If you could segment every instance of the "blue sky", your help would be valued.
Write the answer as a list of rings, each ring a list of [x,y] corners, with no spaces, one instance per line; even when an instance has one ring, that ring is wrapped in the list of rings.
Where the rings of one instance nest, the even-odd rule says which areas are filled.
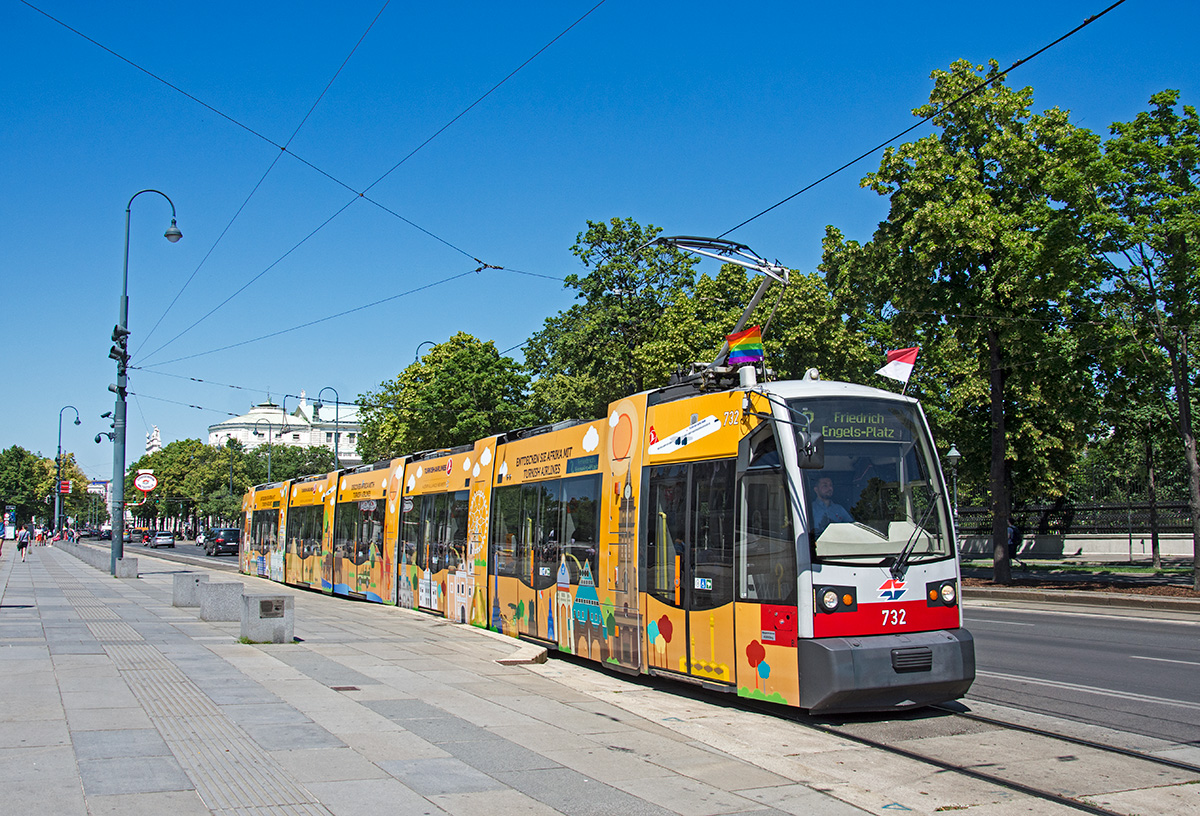
[[[913,123],[910,110],[928,100],[930,72],[960,58],[1011,65],[1105,8],[1107,2],[920,3],[636,3],[608,0],[563,34],[597,2],[454,3],[344,2],[162,4],[70,2],[6,0],[0,7],[0,178],[0,295],[9,347],[0,449],[16,444],[53,457],[61,407],[76,405],[84,424],[65,413],[63,445],[93,478],[111,476],[111,445],[92,443],[113,403],[109,334],[117,318],[126,203],[141,188],[160,189],[174,200],[184,240],[168,245],[169,204],[145,194],[133,203],[129,277],[132,342],[128,443],[131,462],[156,424],[164,441],[205,436],[207,427],[266,398],[333,387],[345,401],[400,373],[423,341],[441,342],[460,330],[513,349],[573,301],[560,279],[581,269],[569,248],[588,220],[630,217],[673,234],[719,235]],[[1013,73],[1009,84],[1035,88],[1035,109],[1068,108],[1075,123],[1099,131],[1137,114],[1158,89],[1179,88],[1188,104],[1200,103],[1195,40],[1200,14],[1193,2],[1132,0]],[[816,267],[826,224],[864,241],[886,211],[886,201],[857,184],[879,162],[876,154],[728,236],[804,272]],[[256,342],[247,341],[387,298],[388,302]],[[464,110],[561,34],[559,38],[466,114]],[[508,269],[474,272],[478,260]]]

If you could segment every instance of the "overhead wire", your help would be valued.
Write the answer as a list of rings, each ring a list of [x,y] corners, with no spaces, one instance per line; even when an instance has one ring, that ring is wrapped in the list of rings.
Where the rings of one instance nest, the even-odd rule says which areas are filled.
[[[147,343],[162,322],[191,283],[275,167],[284,153],[288,152],[289,147],[330,89],[388,6],[390,0],[385,1],[369,24],[298,124],[287,141],[274,156],[270,164],[207,251],[195,269],[187,279],[147,334],[141,345]]]
[[[1127,0],[1117,0],[1110,6],[1086,19],[1076,27],[1022,59],[1018,60],[1004,70],[978,84],[926,116],[921,117],[918,122],[887,139],[758,213],[721,233],[717,238],[723,238],[792,200],[922,126],[936,116],[1005,77],[1014,70],[1077,33],[1122,4]]]
[[[366,195],[368,191],[377,185],[404,163],[479,104],[568,33],[599,8],[607,0],[600,0],[523,62],[434,133],[364,189],[360,191],[313,164],[289,149],[291,139],[285,144],[280,144],[261,133],[242,123],[175,85],[164,78],[135,63],[61,20],[35,6],[27,0],[20,0],[25,5],[59,25],[84,39],[152,78],[186,97],[275,147],[279,148],[281,153],[286,153],[332,181],[355,194],[355,198],[343,206],[329,218],[290,249],[281,257],[239,289],[230,297],[162,345],[147,354],[145,358],[149,359],[190,331],[213,314],[218,309],[224,306],[232,298],[244,291],[246,287],[256,281],[288,255],[348,208],[353,201],[360,198],[367,201],[378,208],[408,224],[452,249],[484,266],[495,269],[502,268],[491,264],[486,264],[473,254],[440,237],[384,205],[380,202]],[[211,253],[212,248],[201,262],[201,266]],[[278,155],[271,166],[272,168],[277,163]],[[367,30],[375,24],[374,19]],[[192,277],[200,270],[198,266]],[[261,185],[262,178],[254,189]],[[228,225],[222,235],[229,230]],[[242,208],[246,207],[244,201]],[[380,14],[384,11],[381,7]],[[309,118],[306,114],[305,121]]]
[[[450,276],[400,293],[330,315],[309,321],[290,327],[206,351],[179,357],[151,365],[160,366],[195,358],[246,345],[306,328],[360,311],[459,279],[479,272],[480,268]],[[129,366],[134,369],[146,369],[144,366]]]

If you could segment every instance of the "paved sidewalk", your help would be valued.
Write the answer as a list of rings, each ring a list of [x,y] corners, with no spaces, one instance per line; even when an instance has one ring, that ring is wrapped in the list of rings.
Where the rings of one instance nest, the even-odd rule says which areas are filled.
[[[647,691],[657,722],[576,689],[590,683],[619,699],[619,680],[598,671],[550,669],[500,665],[520,644],[420,614],[294,591],[239,575],[248,589],[295,594],[297,644],[240,645],[238,623],[200,622],[196,610],[171,607],[172,577],[180,565],[140,556],[141,579],[116,580],[53,547],[32,548],[26,564],[7,546],[0,561],[0,814],[170,814],[472,814],[807,814],[836,816],[868,812],[846,802],[865,795],[878,807],[888,802],[854,788],[840,798],[814,789],[838,785],[781,758],[805,751],[802,736],[777,752],[778,773],[733,755],[750,744],[739,740],[722,751],[688,733],[660,724],[696,701]],[[789,724],[763,717],[768,732],[787,731]]]

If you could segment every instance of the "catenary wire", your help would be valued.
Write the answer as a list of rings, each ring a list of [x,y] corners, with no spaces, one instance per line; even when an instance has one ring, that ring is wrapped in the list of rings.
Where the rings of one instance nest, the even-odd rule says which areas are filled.
[[[1016,61],[1006,69],[980,83],[937,110],[923,117],[916,123],[866,151],[779,201],[722,233],[717,238],[723,238],[763,216],[845,170],[927,123],[932,118],[1005,77],[1009,73],[1072,36],[1124,3],[1126,0],[1116,0],[1112,5],[1086,19],[1073,29],[1029,55]]]
[[[484,100],[520,71],[604,4],[607,0],[601,0],[597,3],[519,66],[494,85],[441,128],[405,156],[390,169],[371,184],[363,191],[365,193],[388,177],[394,171],[438,136]]]
[[[369,24],[303,117],[279,152],[275,154],[270,164],[230,219],[222,231],[211,245],[195,269],[184,283],[150,330],[140,345],[145,345],[191,283],[278,163],[283,154],[288,151],[289,147],[347,65],[390,3],[390,0],[385,1]]]
[[[478,268],[469,271],[446,277],[439,280],[384,298],[330,315],[253,338],[206,351],[184,356],[153,364],[159,366],[199,357],[235,348],[295,331],[335,319],[450,282],[480,272]],[[130,366],[130,368],[140,369],[144,366]]]
[[[480,266],[473,270],[456,275],[404,292],[368,303],[331,315],[244,341],[228,346],[192,355],[154,363],[143,363],[129,368],[144,371],[152,371],[151,366],[158,366],[206,355],[266,339],[359,311],[373,307],[473,273],[479,273],[486,269],[512,272],[523,275],[562,282],[562,278],[503,267],[499,267],[479,262]],[[525,345],[526,341],[513,348]]]
[[[379,183],[401,165],[466,114],[494,92],[496,90],[529,64],[589,16],[607,0],[601,0],[589,9],[541,48],[487,91],[421,144],[407,155],[399,162],[369,185],[364,190],[359,191],[298,155],[288,149],[291,140],[290,138],[288,144],[281,145],[255,130],[218,110],[217,109],[185,91],[163,78],[137,64],[107,47],[61,20],[49,14],[26,0],[20,0],[26,6],[91,43],[145,74],[194,101],[225,119],[274,146],[280,149],[281,153],[287,153],[302,163],[349,191],[354,192],[356,198],[362,198],[370,203],[438,241],[450,248],[478,262],[482,265],[486,265],[472,254],[438,236],[385,206],[370,197],[364,194]],[[212,310],[164,344],[145,356],[151,358],[164,348],[174,342],[212,314],[230,300],[226,299],[213,310]],[[268,270],[293,251],[301,244],[308,240],[314,234],[347,209],[350,203],[353,203],[353,198],[315,230],[290,249],[278,260],[269,266]],[[246,286],[243,286],[236,291],[232,297],[245,290]],[[261,273],[252,279],[249,283],[252,283],[260,278],[263,273]],[[211,253],[212,248],[201,262],[201,266]],[[383,7],[374,19],[378,19],[379,14],[382,14]],[[199,270],[198,266],[196,272],[193,272],[192,278]],[[221,233],[224,235],[228,228]],[[374,25],[375,20],[373,20],[371,25]],[[273,162],[271,166],[273,167],[276,162]],[[260,178],[259,185],[263,182]],[[499,268],[492,265],[491,268]],[[367,36],[365,31],[363,37]],[[241,207],[244,208],[245,202]],[[310,108],[309,115],[312,112]],[[239,208],[239,214],[242,208]],[[384,7],[388,4],[385,2]],[[359,46],[356,44],[355,49]],[[292,134],[294,139],[295,133]],[[305,120],[308,118],[306,114]],[[176,301],[172,300],[172,304]],[[254,188],[257,189],[258,185]]]

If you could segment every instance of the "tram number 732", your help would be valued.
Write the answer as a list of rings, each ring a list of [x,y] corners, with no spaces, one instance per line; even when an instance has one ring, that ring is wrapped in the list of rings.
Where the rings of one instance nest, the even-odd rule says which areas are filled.
[[[882,626],[887,627],[898,627],[906,625],[906,610],[902,608],[896,609],[897,608],[888,609],[886,608],[882,610]]]

